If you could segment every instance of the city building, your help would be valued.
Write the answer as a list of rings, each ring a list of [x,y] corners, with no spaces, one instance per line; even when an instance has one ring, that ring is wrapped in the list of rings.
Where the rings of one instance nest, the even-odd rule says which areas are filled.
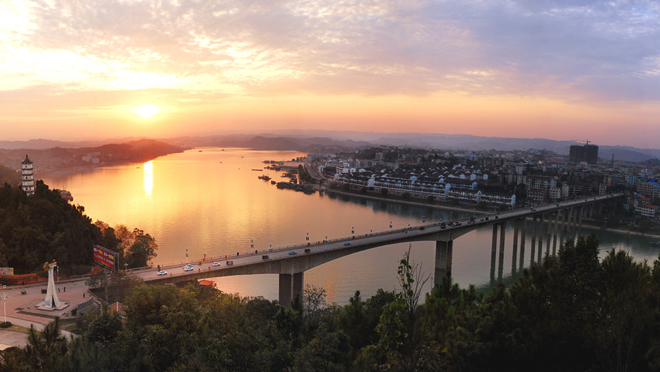
[[[570,162],[575,163],[585,162],[589,164],[597,164],[598,158],[598,145],[591,145],[587,142],[584,146],[574,145],[570,146],[569,159]]]

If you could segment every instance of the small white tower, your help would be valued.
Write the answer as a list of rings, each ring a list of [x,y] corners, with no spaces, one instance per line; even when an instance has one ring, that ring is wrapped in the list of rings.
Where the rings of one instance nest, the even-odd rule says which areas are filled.
[[[26,159],[22,161],[22,189],[29,195],[33,195],[34,193],[33,165],[33,162],[29,160],[28,155],[26,155]]]

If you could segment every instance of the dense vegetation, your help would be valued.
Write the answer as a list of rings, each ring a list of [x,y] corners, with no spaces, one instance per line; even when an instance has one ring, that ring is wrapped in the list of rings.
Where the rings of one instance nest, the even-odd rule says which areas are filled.
[[[109,310],[91,317],[83,336],[71,341],[58,336],[59,322],[52,322],[42,334],[31,333],[27,348],[4,351],[0,371],[386,371],[488,371],[505,369],[515,371],[644,371],[660,369],[660,260],[649,267],[646,262],[637,263],[624,251],[610,252],[601,263],[598,258],[598,242],[593,236],[580,238],[575,246],[570,242],[561,248],[557,257],[547,257],[542,264],[525,269],[520,279],[508,290],[501,282],[486,298],[475,294],[474,288],[461,289],[447,277],[428,294],[424,305],[418,306],[420,277],[416,272],[417,267],[404,257],[399,266],[400,289],[397,293],[381,291],[365,301],[357,291],[346,306],[326,305],[324,290],[307,286],[303,303],[295,301],[290,310],[261,298],[248,299],[189,286],[184,290],[166,286],[137,286],[125,301],[127,312],[125,322]]]
[[[57,191],[51,190],[41,181],[36,181],[35,195],[29,196],[20,188],[5,184],[0,190],[0,267],[13,267],[16,275],[43,271],[43,263],[56,260],[62,274],[79,274],[88,272],[92,263],[92,246],[96,243],[120,253],[120,264],[129,263],[129,267],[145,266],[150,259],[155,256],[156,243],[152,237],[140,230],[128,231],[124,226],[113,229],[101,222],[93,224],[90,218],[84,214],[84,207],[69,204]]]
[[[7,183],[12,186],[16,186],[20,185],[21,181],[21,174],[17,172],[12,169],[2,165],[0,165],[0,185]]]

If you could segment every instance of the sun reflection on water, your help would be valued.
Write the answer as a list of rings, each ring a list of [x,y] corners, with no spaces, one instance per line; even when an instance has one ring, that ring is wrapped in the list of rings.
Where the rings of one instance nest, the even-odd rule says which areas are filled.
[[[153,167],[152,160],[148,162],[144,163],[143,167],[144,169],[144,187],[146,195],[147,198],[151,198],[152,191],[153,187]]]

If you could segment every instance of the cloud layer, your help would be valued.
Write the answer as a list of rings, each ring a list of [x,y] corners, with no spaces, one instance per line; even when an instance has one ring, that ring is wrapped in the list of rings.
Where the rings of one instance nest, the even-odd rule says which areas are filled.
[[[437,1],[312,0],[308,1],[116,1],[16,1],[3,4],[3,19],[0,34],[6,42],[0,57],[4,90],[44,84],[79,90],[174,89],[192,93],[221,93],[253,95],[300,92],[373,95],[404,94],[421,95],[437,91],[457,91],[478,94],[549,95],[571,99],[660,100],[660,6],[657,2],[643,1]]]
[[[270,97],[303,95],[377,97],[393,96],[426,97],[438,94],[478,97],[527,97],[593,106],[627,103],[656,103],[660,98],[660,10],[658,1],[520,0],[390,0],[248,0],[244,1],[158,0],[8,0],[0,3],[0,37],[4,41],[0,53],[0,95],[25,109],[6,114],[3,121],[29,111],[35,99],[60,95],[75,97],[63,111],[89,108],[95,105],[79,95],[80,91],[108,106],[119,105],[116,92],[134,92],[127,95],[133,98],[144,92],[160,97],[169,104],[194,105],[232,97]]]

